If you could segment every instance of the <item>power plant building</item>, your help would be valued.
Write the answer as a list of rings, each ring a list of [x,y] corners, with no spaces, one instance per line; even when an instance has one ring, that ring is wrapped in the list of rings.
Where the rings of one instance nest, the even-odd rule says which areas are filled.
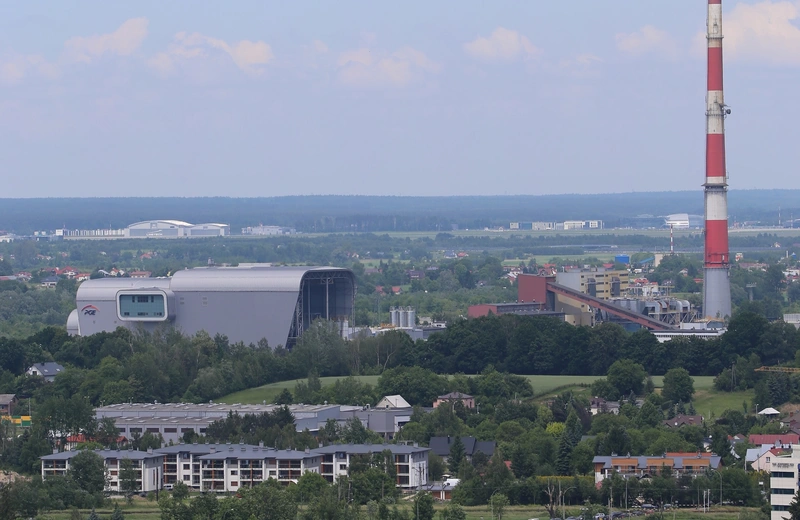
[[[349,269],[330,267],[278,267],[248,266],[243,267],[212,267],[181,270],[167,278],[111,278],[88,280],[79,285],[76,298],[77,307],[68,318],[67,329],[70,334],[85,335],[113,331],[118,327],[151,331],[163,326],[172,326],[187,334],[205,331],[212,335],[223,334],[232,342],[256,343],[265,338],[272,348],[282,345],[290,348],[315,319],[335,321],[343,332],[353,320],[356,286],[355,277]]]

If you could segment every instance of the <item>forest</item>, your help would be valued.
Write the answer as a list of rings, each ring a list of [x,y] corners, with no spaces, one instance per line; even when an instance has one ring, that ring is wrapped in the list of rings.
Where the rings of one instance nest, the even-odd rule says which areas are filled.
[[[702,190],[685,191],[578,195],[539,195],[424,197],[371,196],[294,196],[263,198],[228,198],[218,197],[196,198],[167,197],[155,198],[112,198],[0,199],[0,228],[22,234],[64,226],[69,229],[91,229],[122,228],[135,222],[157,218],[185,220],[192,223],[227,222],[236,235],[241,228],[258,224],[288,226],[304,232],[447,231],[454,228],[477,229],[501,225],[507,227],[510,221],[561,221],[573,219],[603,219],[608,227],[630,227],[640,215],[666,215],[674,213],[703,214]],[[800,213],[797,203],[799,190],[730,190],[729,208],[739,221],[761,221],[765,224],[778,224],[778,207],[787,215]]]

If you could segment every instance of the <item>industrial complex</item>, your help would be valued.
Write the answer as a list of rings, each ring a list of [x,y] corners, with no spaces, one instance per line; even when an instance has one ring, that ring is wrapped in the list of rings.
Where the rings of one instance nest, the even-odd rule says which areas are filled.
[[[290,347],[311,324],[313,320],[320,318],[336,322],[345,330],[353,320],[356,286],[354,274],[348,269],[328,267],[265,267],[257,266],[196,268],[178,271],[172,277],[156,278],[110,278],[87,280],[80,285],[76,298],[77,307],[68,317],[67,328],[70,334],[87,335],[122,328],[151,330],[166,323],[190,334],[204,330],[212,334],[224,334],[233,342],[256,343],[265,338],[272,347],[280,345]]]

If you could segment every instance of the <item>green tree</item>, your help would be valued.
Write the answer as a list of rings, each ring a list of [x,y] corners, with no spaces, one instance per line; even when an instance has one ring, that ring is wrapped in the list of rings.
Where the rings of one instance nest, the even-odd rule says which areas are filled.
[[[115,502],[114,509],[111,516],[111,520],[125,520],[125,517],[120,508],[118,503]]]
[[[616,361],[610,366],[607,376],[607,381],[618,390],[619,395],[626,396],[632,392],[639,396],[642,392],[646,376],[647,375],[642,365],[629,359],[621,359]]]
[[[188,486],[182,481],[178,481],[173,485],[172,495],[173,499],[178,501],[182,501],[188,498],[190,491]]]
[[[291,392],[288,388],[284,388],[280,394],[276,397],[275,404],[282,405],[288,405],[293,404],[293,397]]]
[[[88,520],[100,520],[100,518],[98,514],[96,512],[94,507],[92,507],[91,511],[87,519]]]
[[[106,486],[106,475],[103,458],[99,455],[91,451],[84,451],[74,456],[70,461],[69,475],[78,485],[84,491],[92,495],[101,494]]]
[[[298,499],[301,503],[310,503],[315,497],[320,495],[330,484],[320,474],[312,472],[305,472],[297,482],[296,490]]]
[[[434,481],[437,481],[441,479],[446,470],[446,466],[442,458],[433,452],[429,452],[428,468],[429,478]]]
[[[505,494],[501,493],[494,493],[490,498],[490,507],[492,514],[492,518],[496,518],[498,520],[502,520],[505,510],[509,503],[509,499]]]
[[[448,460],[448,465],[452,474],[456,475],[458,474],[462,464],[466,460],[465,448],[460,436],[455,436],[451,445],[450,448]]]
[[[451,501],[447,506],[440,510],[440,516],[441,520],[466,520],[466,514],[462,508],[457,504]]]
[[[667,371],[663,379],[662,396],[673,402],[690,402],[694,393],[694,380],[686,369],[682,368],[674,368]]]
[[[800,520],[800,489],[795,494],[793,499],[787,511],[789,514],[788,520]]]
[[[119,463],[120,464],[119,477],[119,490],[131,501],[133,496],[139,489],[137,482],[137,479],[140,474],[133,462],[130,458],[122,458]]]
[[[416,520],[433,520],[435,512],[434,509],[434,499],[430,493],[422,492],[418,492],[414,498],[414,512]]]

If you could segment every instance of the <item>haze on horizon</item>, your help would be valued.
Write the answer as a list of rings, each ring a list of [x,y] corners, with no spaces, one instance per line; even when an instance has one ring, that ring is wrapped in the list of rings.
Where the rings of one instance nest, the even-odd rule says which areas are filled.
[[[73,3],[50,2],[0,3],[0,197],[151,196],[266,196],[314,194],[445,195],[600,193],[701,189],[704,172],[705,23],[706,2],[577,1],[571,2],[365,2],[315,3],[242,0],[234,4],[177,0],[167,3],[145,0],[134,3],[84,1]],[[800,188],[795,123],[800,117],[796,94],[800,78],[800,0],[724,0],[725,95],[733,111],[726,124],[730,189]]]

